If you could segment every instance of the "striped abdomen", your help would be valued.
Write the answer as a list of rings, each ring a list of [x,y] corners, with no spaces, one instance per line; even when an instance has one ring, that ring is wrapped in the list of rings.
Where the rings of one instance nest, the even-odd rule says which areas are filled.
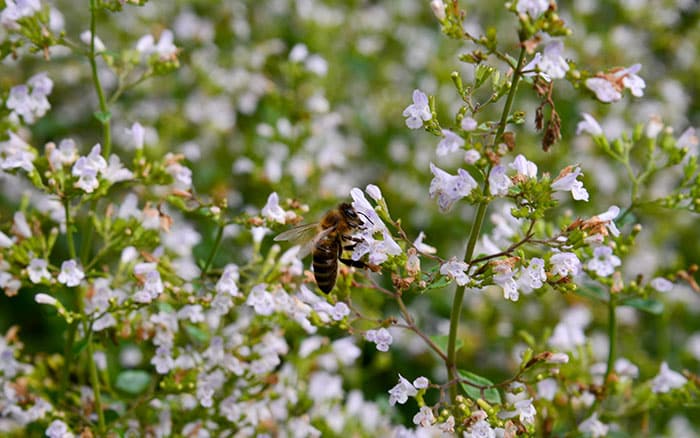
[[[317,242],[312,252],[314,275],[318,288],[325,293],[329,293],[333,288],[336,282],[338,267],[338,258],[341,251],[340,241],[335,233],[331,233]]]

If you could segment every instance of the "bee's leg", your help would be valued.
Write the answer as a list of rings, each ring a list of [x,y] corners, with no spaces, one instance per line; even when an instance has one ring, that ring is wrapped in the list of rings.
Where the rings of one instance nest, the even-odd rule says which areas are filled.
[[[368,267],[369,266],[365,263],[361,261],[356,261],[351,259],[339,258],[338,260],[348,266],[359,268],[363,269]]]

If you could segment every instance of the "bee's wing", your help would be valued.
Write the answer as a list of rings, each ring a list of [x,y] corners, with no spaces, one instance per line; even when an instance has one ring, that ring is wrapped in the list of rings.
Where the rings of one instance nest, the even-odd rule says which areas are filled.
[[[292,243],[301,247],[298,254],[299,258],[303,258],[310,253],[317,242],[322,238],[332,231],[334,227],[321,230],[318,223],[311,223],[309,224],[305,224],[292,228],[281,233],[274,238],[275,241],[289,241]]]

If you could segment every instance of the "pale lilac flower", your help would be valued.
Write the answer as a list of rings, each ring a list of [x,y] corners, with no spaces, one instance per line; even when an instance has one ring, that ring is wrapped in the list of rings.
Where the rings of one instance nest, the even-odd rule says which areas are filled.
[[[524,176],[528,178],[536,178],[538,169],[536,164],[530,161],[523,155],[519,153],[515,158],[513,162],[509,164],[509,167],[515,170],[518,175]]]
[[[489,174],[488,180],[489,182],[489,190],[492,195],[497,196],[504,196],[508,194],[509,188],[513,185],[511,180],[506,173],[507,168],[503,165],[497,165],[492,168]]]
[[[594,248],[593,258],[588,261],[587,265],[587,269],[595,272],[598,276],[605,277],[609,276],[614,272],[616,267],[620,266],[621,262],[620,258],[613,254],[612,248],[605,246],[601,246]]]
[[[279,206],[279,200],[278,196],[276,192],[272,192],[268,197],[267,201],[265,205],[261,211],[261,215],[268,220],[277,222],[283,225],[286,221],[286,214],[284,210]]]
[[[435,254],[438,250],[434,247],[423,243],[424,238],[426,237],[424,232],[421,231],[413,243],[414,248],[419,252],[423,254]]]
[[[649,282],[650,286],[659,292],[665,293],[670,291],[673,287],[673,283],[670,281],[662,277],[655,277]]]
[[[589,195],[582,182],[577,180],[578,176],[582,176],[581,168],[577,166],[571,170],[563,172],[551,184],[552,189],[556,191],[570,191],[574,200],[581,200],[588,201]]]
[[[552,274],[564,277],[569,275],[575,276],[579,274],[581,270],[581,263],[575,253],[568,252],[562,252],[554,254],[550,259],[552,267]]]
[[[257,285],[252,288],[246,302],[246,304],[254,308],[255,312],[260,315],[267,316],[271,315],[275,309],[274,297],[266,289],[267,285],[263,283]]]
[[[422,427],[430,427],[436,420],[433,413],[431,408],[427,406],[423,406],[418,413],[414,415],[413,419],[413,423]]]
[[[665,393],[678,388],[682,387],[687,383],[687,379],[681,374],[670,369],[666,362],[662,362],[659,373],[652,381],[652,391],[655,393]]]
[[[350,314],[350,310],[348,306],[343,302],[339,302],[334,305],[332,310],[330,314],[332,318],[336,321],[340,321]]]
[[[450,153],[456,151],[465,144],[465,140],[455,133],[447,129],[442,130],[443,137],[439,143],[436,152],[438,156],[445,156]]]
[[[126,133],[131,139],[131,143],[135,149],[139,150],[143,148],[145,135],[145,129],[139,122],[134,122],[131,127],[126,129]]]
[[[478,122],[473,118],[469,116],[465,116],[462,120],[460,124],[460,126],[463,130],[468,132],[471,131],[475,130],[478,126]]]
[[[642,97],[644,93],[643,90],[646,86],[645,82],[641,77],[636,74],[641,68],[641,64],[635,64],[627,68],[623,69],[615,73],[615,77],[622,78],[622,83],[624,87],[629,89],[633,96],[638,97]]]
[[[558,384],[555,378],[547,378],[537,382],[537,390],[538,398],[550,401],[553,400],[558,388]]]
[[[417,391],[415,387],[407,380],[399,374],[399,383],[392,388],[389,392],[390,397],[389,400],[390,405],[393,406],[397,403],[402,404],[406,403],[408,397],[412,397],[416,395]]]
[[[379,187],[373,184],[368,184],[365,189],[365,191],[374,201],[378,202],[382,200],[383,196],[381,191]]]
[[[514,410],[508,411],[502,411],[497,415],[502,419],[506,419],[518,416],[520,420],[520,422],[526,425],[530,424],[534,424],[534,417],[536,413],[536,409],[532,403],[532,398],[528,397],[528,392],[524,389],[524,385],[520,383],[515,383],[511,385],[511,390],[505,393],[505,396],[507,403],[513,405]]]
[[[614,85],[604,78],[596,77],[586,79],[585,83],[586,87],[595,93],[597,99],[602,102],[609,103],[620,100],[622,96],[620,92],[616,89]]]
[[[239,279],[239,273],[238,266],[234,264],[228,264],[225,268],[222,274],[215,287],[216,291],[221,294],[224,293],[235,297],[239,295],[239,291],[237,283]]]
[[[628,377],[634,379],[639,376],[639,369],[634,363],[623,357],[616,360],[614,366],[615,371],[619,376]]]
[[[157,54],[160,59],[166,59],[175,55],[178,49],[173,43],[173,32],[167,29],[161,32],[161,36],[156,44],[153,35],[146,35],[142,37],[137,41],[136,48],[137,51],[145,55]]]
[[[33,76],[28,80],[26,85],[19,85],[11,88],[9,95],[5,103],[6,107],[12,111],[10,118],[16,121],[21,116],[26,124],[32,124],[46,113],[50,107],[47,97],[52,92],[53,83],[46,73],[42,72]]]
[[[518,0],[516,7],[517,12],[520,14],[527,14],[533,18],[538,18],[542,14],[548,10],[549,6],[549,0]]]
[[[117,155],[112,154],[109,159],[107,167],[101,171],[104,178],[111,183],[115,183],[132,179],[134,175],[131,171],[125,168],[124,167],[120,159]]]
[[[79,181],[75,185],[83,190],[87,193],[92,193],[99,185],[97,178],[98,173],[102,173],[107,167],[107,164],[105,160],[101,155],[101,145],[98,143],[93,147],[88,155],[80,157],[75,163],[72,169],[73,176],[79,177]]]
[[[61,267],[61,271],[58,276],[58,281],[63,284],[69,287],[74,287],[79,285],[81,281],[85,276],[84,272],[75,260],[67,260],[62,263]]]
[[[581,113],[584,119],[577,124],[576,134],[579,135],[582,133],[587,133],[593,136],[599,136],[603,134],[603,130],[599,124],[593,116],[587,113]]]
[[[157,347],[156,353],[151,360],[150,363],[155,366],[157,374],[166,374],[175,367],[175,363],[173,358],[171,352],[170,348],[163,346]]]
[[[388,330],[384,328],[381,328],[377,330],[368,330],[365,334],[365,339],[376,344],[376,349],[383,352],[387,352],[389,348],[393,341],[393,337]]]
[[[4,233],[5,232],[0,231],[0,248],[7,248],[11,247],[14,243],[12,239]]]
[[[187,167],[183,165],[178,162],[173,162],[167,166],[166,171],[174,178],[173,184],[174,188],[185,191],[190,189],[192,184],[192,174],[191,170]]]
[[[429,384],[429,380],[426,377],[420,376],[413,381],[413,384],[416,389],[423,389],[428,388]]]
[[[57,420],[52,421],[48,428],[46,429],[45,434],[48,438],[73,438],[74,434],[70,430],[67,424],[60,420],[56,419]],[[21,2],[23,0],[17,0]]]
[[[583,324],[563,318],[561,322],[558,323],[548,341],[549,345],[558,350],[569,351],[575,351],[577,348],[585,343],[586,337],[584,332],[585,324]]]
[[[686,148],[689,150],[691,150],[698,146],[700,140],[696,134],[696,129],[692,127],[689,127],[680,135],[676,142],[676,148]]]
[[[530,260],[528,266],[520,269],[520,275],[518,279],[518,287],[525,293],[529,293],[542,287],[546,280],[545,263],[543,259],[534,257]]]
[[[34,168],[33,161],[35,158],[35,153],[29,145],[17,135],[11,131],[8,131],[9,139],[6,141],[0,142],[0,167],[4,170],[8,170],[20,168],[30,173]]]
[[[444,3],[443,0],[432,0],[430,4],[432,10],[437,19],[441,22],[445,20],[446,18],[446,8]]]
[[[27,272],[31,282],[37,284],[35,283],[39,283],[44,279],[51,280],[51,276],[47,268],[49,263],[44,259],[33,258],[30,262],[27,268]]]
[[[194,324],[205,321],[202,305],[198,304],[193,305],[186,305],[181,308],[177,313],[178,319],[186,319]]]
[[[308,71],[322,77],[326,75],[328,70],[328,63],[322,56],[317,54],[313,54],[305,60],[305,66]]]
[[[5,0],[5,7],[0,14],[0,24],[9,29],[15,30],[19,29],[19,25],[16,22],[22,18],[32,16],[41,10],[41,5],[40,0]]]
[[[413,91],[413,104],[409,105],[403,112],[403,116],[406,117],[406,125],[411,129],[418,129],[423,126],[423,122],[431,120],[432,116],[431,110],[430,110],[428,97],[420,90],[417,89]]]
[[[477,150],[473,149],[468,149],[465,153],[464,159],[465,163],[472,165],[476,163],[481,157],[481,155]]]
[[[457,259],[456,257],[452,257],[450,260],[444,263],[440,267],[440,273],[449,277],[450,278],[455,280],[457,284],[461,286],[465,286],[471,279],[467,273],[468,267],[466,263],[462,261]]]
[[[515,273],[508,264],[502,263],[504,264],[499,264],[494,267],[494,274],[493,279],[494,283],[503,289],[504,298],[513,301],[518,301],[519,297],[518,286],[514,278]]]
[[[58,303],[57,299],[47,294],[43,293],[39,293],[34,296],[35,301],[39,304],[44,304],[52,306],[56,306]]]
[[[594,412],[591,416],[579,424],[578,430],[583,433],[588,434],[593,438],[595,438],[607,436],[609,428],[609,426],[601,422],[598,418],[598,413]]]
[[[527,72],[525,76],[531,76],[535,74],[534,71],[537,70],[542,78],[547,81],[554,79],[564,78],[570,66],[562,56],[564,46],[561,41],[552,41],[546,46],[542,54],[536,53],[534,58],[522,69]]]
[[[372,236],[367,234],[363,235],[362,241],[357,243],[351,256],[352,260],[360,260],[366,254],[368,254],[368,262],[373,265],[380,265],[388,260],[389,256],[396,256],[402,253],[401,247],[396,242],[386,229],[382,233],[382,240],[376,239]]]
[[[473,189],[478,186],[476,180],[466,171],[460,168],[457,175],[452,175],[439,168],[430,162],[430,169],[434,176],[430,185],[429,194],[431,198],[437,197],[439,207],[442,212],[448,211],[456,201],[469,195]]]
[[[289,60],[292,62],[301,62],[306,59],[309,53],[308,47],[304,43],[299,43],[294,45],[290,51],[289,56]]]
[[[133,297],[134,301],[141,303],[149,303],[160,295],[165,290],[156,263],[139,263],[135,265],[133,270],[134,274],[143,278],[143,284],[141,289],[137,290]]]
[[[103,52],[107,49],[101,39],[97,36],[95,36],[94,41],[94,49],[96,54],[102,52]],[[89,47],[92,43],[91,44],[92,38],[92,34],[90,30],[84,30],[80,35],[81,41]]]

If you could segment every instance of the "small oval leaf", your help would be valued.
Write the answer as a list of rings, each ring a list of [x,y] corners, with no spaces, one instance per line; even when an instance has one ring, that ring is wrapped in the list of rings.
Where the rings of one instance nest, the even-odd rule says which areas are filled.
[[[461,383],[462,387],[469,397],[475,400],[482,398],[489,403],[494,404],[502,404],[500,394],[497,389],[493,386],[493,382],[486,378],[465,370],[459,370],[459,374],[461,378],[475,385],[484,386],[490,386],[490,388],[483,390],[483,396],[481,389],[463,382]]]
[[[151,377],[150,374],[142,370],[127,370],[121,372],[117,377],[115,385],[118,389],[133,395],[137,395],[143,392],[149,385],[151,381]]]
[[[632,307],[645,312],[656,315],[663,313],[664,309],[664,305],[662,302],[652,299],[635,298],[631,298],[621,302],[621,305],[628,306]]]

